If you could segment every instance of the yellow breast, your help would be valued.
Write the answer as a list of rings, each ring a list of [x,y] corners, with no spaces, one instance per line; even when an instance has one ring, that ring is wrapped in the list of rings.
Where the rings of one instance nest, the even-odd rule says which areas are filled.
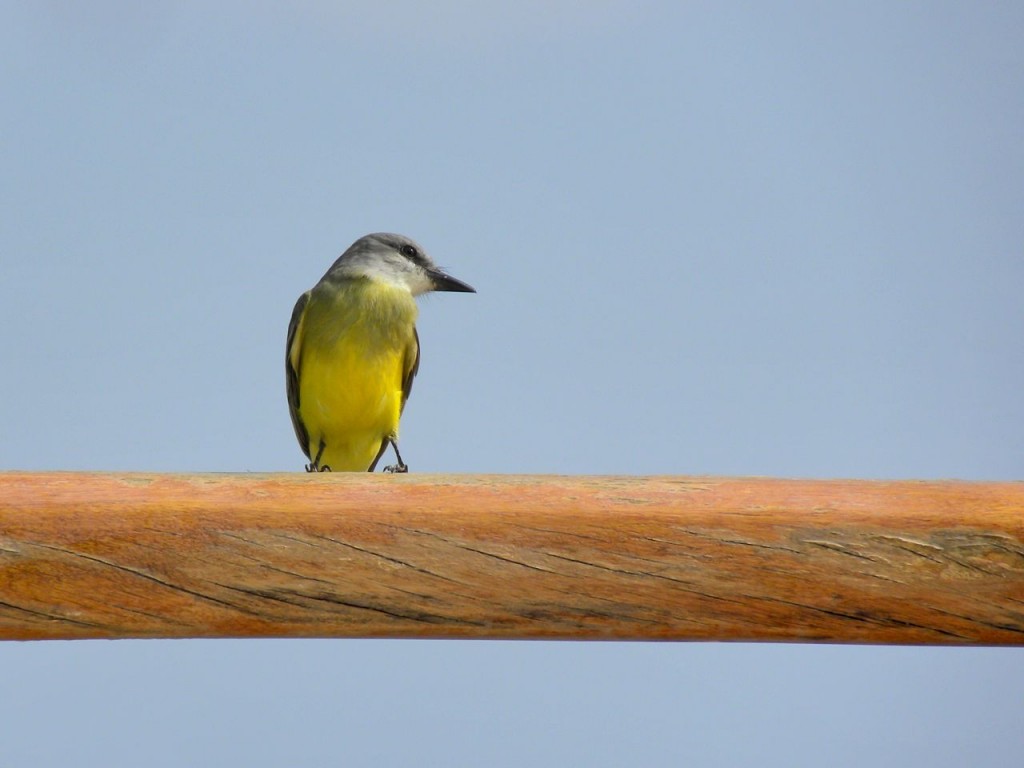
[[[322,440],[324,449],[319,462],[335,471],[366,471],[378,454],[383,440],[397,437],[402,404],[402,384],[416,354],[415,325],[417,311],[414,299],[405,288],[356,279],[340,286],[320,285],[312,292],[303,322],[299,375],[299,414],[308,432],[310,455],[315,458]]]

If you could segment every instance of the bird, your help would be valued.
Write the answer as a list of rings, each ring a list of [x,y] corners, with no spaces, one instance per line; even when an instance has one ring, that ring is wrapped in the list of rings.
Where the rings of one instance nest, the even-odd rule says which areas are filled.
[[[340,471],[373,471],[390,444],[398,462],[383,469],[387,472],[408,472],[398,448],[399,422],[421,362],[416,297],[432,291],[476,293],[473,287],[441,270],[418,243],[400,234],[376,233],[360,237],[334,262],[315,286],[297,299],[288,328],[286,351],[286,392],[291,419],[300,447],[310,461],[305,467],[307,472]]]

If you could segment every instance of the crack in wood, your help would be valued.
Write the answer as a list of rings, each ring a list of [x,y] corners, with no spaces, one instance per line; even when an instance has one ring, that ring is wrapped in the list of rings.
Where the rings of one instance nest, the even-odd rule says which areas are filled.
[[[431,624],[452,624],[470,626],[484,626],[484,622],[477,622],[451,617],[423,612],[404,612],[386,608],[372,604],[343,599],[336,596],[324,594],[309,594],[289,592],[295,596],[310,600],[376,613],[400,620]]]
[[[929,609],[937,613],[961,619],[970,623],[1020,634],[1024,634],[1024,627],[1008,624],[988,621],[977,617],[967,616],[935,607],[929,606]]]
[[[695,589],[693,583],[661,574],[644,571],[634,571],[619,569],[550,552],[544,552],[548,556],[586,566],[622,575],[644,578],[650,578],[664,580],[677,585],[682,591],[712,600],[725,602],[742,604],[741,601]]]
[[[834,552],[874,563],[882,562],[888,564],[890,563],[883,558],[873,557],[862,553],[850,548],[849,546],[826,540],[804,539],[803,542],[812,546],[816,546]]]
[[[743,595],[750,599],[781,604],[800,609],[824,614],[831,617],[888,627],[907,627],[920,629],[961,640],[969,640],[972,638],[957,633],[939,628],[885,616],[877,616],[863,612],[850,613],[804,603],[766,596],[750,595]]]
[[[315,538],[332,542],[337,545],[375,557],[381,560],[395,564],[423,574],[449,582],[459,584],[456,580],[450,578],[400,559],[389,556],[381,553],[321,534],[312,534]]]
[[[64,615],[51,613],[34,609],[28,608],[5,601],[0,601],[0,607],[20,612],[37,619],[43,619],[47,621],[55,621],[85,627],[92,629],[108,629],[104,625],[97,623],[78,620]]]
[[[225,607],[245,613],[253,613],[235,604],[180,585],[174,584],[144,571],[70,549],[42,543],[36,543],[32,545],[58,552],[73,558],[78,558],[105,566],[149,581],[171,590],[179,592]]]

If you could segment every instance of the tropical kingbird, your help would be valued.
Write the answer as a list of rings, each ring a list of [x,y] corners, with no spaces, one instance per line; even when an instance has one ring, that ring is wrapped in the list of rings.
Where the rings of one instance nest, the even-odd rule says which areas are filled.
[[[407,472],[398,448],[399,421],[419,366],[420,350],[416,323],[418,310],[414,297],[431,291],[476,292],[471,286],[444,273],[416,242],[398,234],[378,233],[359,238],[334,263],[315,286],[298,298],[289,324],[286,353],[286,387],[291,418],[300,446],[310,460],[306,471],[373,471],[389,444],[394,448],[397,464],[384,469],[393,472]]]

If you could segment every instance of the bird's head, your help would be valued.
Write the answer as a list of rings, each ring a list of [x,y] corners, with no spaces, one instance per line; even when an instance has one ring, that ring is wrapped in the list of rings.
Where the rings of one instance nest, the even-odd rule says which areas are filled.
[[[327,279],[348,279],[363,278],[405,287],[415,296],[432,291],[475,292],[474,288],[462,281],[448,275],[434,263],[422,247],[409,238],[401,235],[388,233],[376,233],[362,237],[355,242],[338,258],[325,275]]]

